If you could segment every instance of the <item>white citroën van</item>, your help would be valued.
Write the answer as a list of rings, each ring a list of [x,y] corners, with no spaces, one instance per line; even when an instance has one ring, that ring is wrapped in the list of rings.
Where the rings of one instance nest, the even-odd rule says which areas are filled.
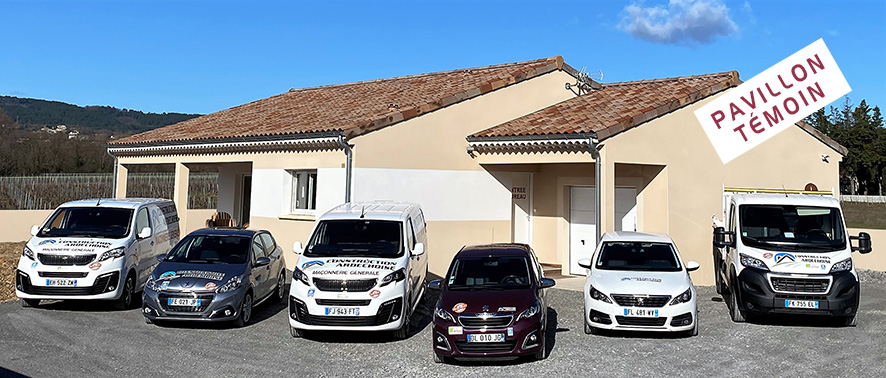
[[[401,339],[408,336],[411,316],[424,292],[428,263],[426,251],[427,235],[424,217],[418,204],[402,202],[374,201],[340,205],[321,216],[315,225],[312,235],[303,249],[300,242],[296,242],[293,249],[300,256],[294,269],[290,293],[290,329],[293,337],[301,337],[304,330],[331,330],[394,331],[395,337]]]
[[[38,306],[41,300],[89,299],[112,300],[118,309],[130,308],[137,292],[141,291],[152,270],[159,262],[158,257],[167,253],[179,240],[179,221],[175,204],[170,200],[126,198],[122,199],[95,199],[72,201],[59,206],[41,226],[34,225],[31,230],[32,237],[23,249],[16,273],[16,295],[23,300],[23,306]]]

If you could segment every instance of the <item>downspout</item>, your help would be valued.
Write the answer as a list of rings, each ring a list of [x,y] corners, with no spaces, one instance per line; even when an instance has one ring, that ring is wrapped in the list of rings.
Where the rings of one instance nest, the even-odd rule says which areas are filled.
[[[352,171],[352,167],[353,153],[352,148],[347,142],[343,134],[339,134],[337,141],[340,147],[344,150],[346,157],[346,167],[345,190],[345,203],[351,202],[351,191]]]
[[[116,198],[117,181],[118,165],[118,158],[114,155],[112,154],[110,149],[108,148],[107,150],[107,154],[114,159],[112,182],[112,192],[110,196],[110,198]]]
[[[588,134],[588,141],[590,149],[590,153],[595,161],[595,194],[596,198],[595,205],[595,246],[598,246],[600,242],[602,233],[602,213],[601,209],[602,193],[601,183],[602,179],[602,164],[599,150],[602,146],[599,141],[595,133]]]

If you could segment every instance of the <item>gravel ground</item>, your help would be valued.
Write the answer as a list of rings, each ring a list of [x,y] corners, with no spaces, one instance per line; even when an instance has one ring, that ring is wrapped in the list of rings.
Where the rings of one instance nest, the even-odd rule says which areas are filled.
[[[0,243],[0,302],[3,302],[16,299],[14,286],[15,272],[25,242],[20,242],[12,243],[8,242]]]
[[[316,377],[392,377],[488,375],[493,376],[589,376],[593,374],[630,377],[647,376],[881,376],[886,375],[886,287],[864,280],[859,326],[852,328],[839,327],[821,318],[776,318],[763,323],[731,323],[725,306],[710,287],[699,287],[700,335],[691,339],[666,335],[613,333],[602,335],[584,335],[581,321],[582,293],[550,288],[550,323],[548,341],[549,357],[544,361],[472,362],[444,365],[432,363],[429,304],[421,307],[413,323],[418,332],[404,341],[393,341],[385,335],[350,332],[314,334],[307,339],[290,338],[285,304],[267,304],[256,310],[256,323],[238,330],[222,325],[147,326],[138,310],[116,312],[89,302],[55,302],[36,308],[22,308],[18,302],[0,303],[0,376],[22,375],[47,377],[88,376],[255,376],[280,373]]]

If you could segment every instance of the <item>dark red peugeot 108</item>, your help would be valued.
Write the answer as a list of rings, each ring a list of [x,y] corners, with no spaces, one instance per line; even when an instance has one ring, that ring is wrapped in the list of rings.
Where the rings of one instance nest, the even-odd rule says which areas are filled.
[[[523,244],[494,244],[465,247],[456,254],[444,279],[430,282],[429,288],[443,290],[435,309],[433,333],[433,347],[435,362],[444,362],[450,358],[473,358],[514,357],[533,354],[536,359],[545,358],[545,332],[547,317],[547,306],[543,289],[554,286],[554,280],[543,277],[543,272],[531,248]]]

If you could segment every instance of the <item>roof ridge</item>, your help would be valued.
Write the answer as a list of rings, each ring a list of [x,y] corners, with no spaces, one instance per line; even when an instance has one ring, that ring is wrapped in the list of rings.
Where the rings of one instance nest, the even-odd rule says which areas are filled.
[[[691,79],[708,78],[720,76],[733,76],[738,77],[737,71],[724,71],[726,72],[711,73],[707,74],[684,76],[679,76],[664,78],[640,80],[606,83],[602,83],[603,87],[616,86],[634,85],[643,84],[652,84],[670,81],[684,80]]]
[[[345,83],[331,84],[301,88],[293,88],[280,94],[300,92],[319,89],[325,89],[362,84],[381,82],[439,75],[455,73],[471,70],[485,70],[501,68],[509,66],[513,66],[536,63],[540,63],[546,61],[556,62],[563,59],[562,56],[549,57],[531,60],[475,67],[471,67],[441,71],[391,77],[368,80],[349,82]]]

